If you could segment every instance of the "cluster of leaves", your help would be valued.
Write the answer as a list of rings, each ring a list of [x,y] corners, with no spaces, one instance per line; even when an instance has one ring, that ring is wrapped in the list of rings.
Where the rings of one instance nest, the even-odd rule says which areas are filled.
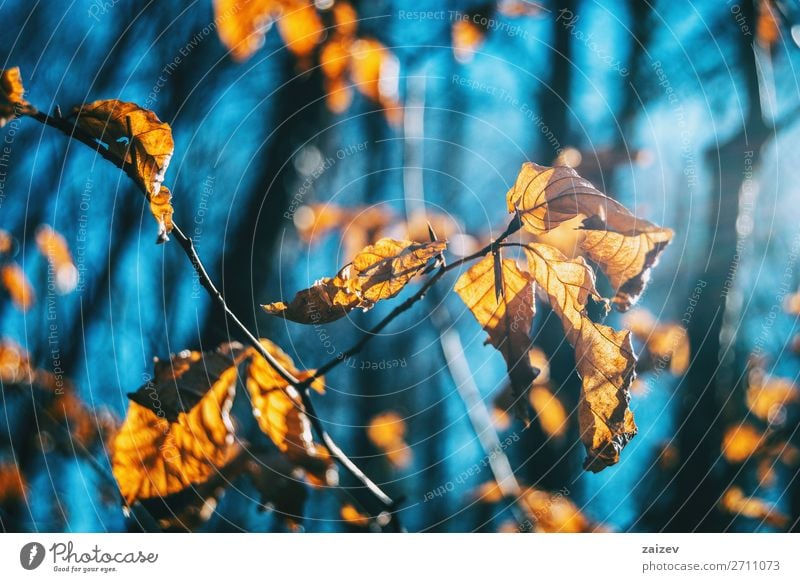
[[[252,57],[263,44],[265,36],[273,21],[288,50],[296,56],[302,69],[309,69],[315,61],[324,75],[327,105],[332,112],[341,113],[347,110],[352,102],[354,89],[383,109],[390,122],[398,121],[401,113],[397,86],[399,67],[396,56],[376,38],[358,35],[358,16],[350,3],[342,1],[323,3],[308,0],[214,0],[215,20],[220,39],[235,60],[242,62]]]

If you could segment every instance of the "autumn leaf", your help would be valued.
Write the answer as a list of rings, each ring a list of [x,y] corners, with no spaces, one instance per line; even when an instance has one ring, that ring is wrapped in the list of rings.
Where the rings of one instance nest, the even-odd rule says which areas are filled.
[[[529,274],[519,268],[513,259],[495,260],[494,256],[487,256],[474,265],[459,278],[454,288],[479,323],[489,335],[487,341],[501,353],[506,362],[515,400],[515,412],[518,418],[527,421],[528,415],[524,397],[539,371],[531,366],[528,356],[531,347],[530,332],[534,314],[534,297],[532,280]],[[501,281],[497,281],[495,265],[500,265]],[[502,286],[498,294],[498,285]]]
[[[486,30],[473,22],[469,19],[459,19],[453,25],[451,31],[453,49],[456,60],[463,63],[469,62],[473,57],[476,51],[484,41]]]
[[[261,510],[273,510],[294,532],[298,529],[303,517],[303,509],[308,496],[308,491],[302,480],[298,479],[296,475],[296,469],[283,455],[275,453],[255,455],[246,462],[246,474],[250,477],[253,484],[260,494]]]
[[[336,320],[356,308],[367,310],[380,300],[394,297],[427,265],[429,261],[443,252],[446,246],[444,241],[421,243],[385,238],[363,249],[334,278],[324,278],[308,289],[300,291],[289,304],[277,302],[261,306],[266,312],[295,322],[317,324]]]
[[[160,120],[152,111],[142,108],[135,104],[111,99],[98,101],[75,108],[72,114],[76,116],[76,125],[107,148],[120,164],[133,165],[137,176],[146,190],[153,214],[159,226],[159,242],[166,240],[166,234],[172,227],[171,218],[172,210],[169,204],[169,190],[162,190],[162,183],[173,153],[174,145],[170,126]]]
[[[561,320],[567,339],[575,349],[576,367],[582,381],[582,391],[578,409],[578,417],[582,439],[587,451],[586,468],[595,472],[618,462],[621,450],[637,432],[632,413],[628,407],[631,384],[635,376],[634,368],[636,360],[631,345],[630,332],[616,330],[595,322],[589,317],[588,311],[592,306],[603,303],[595,287],[594,274],[582,258],[569,259],[553,247],[541,244],[529,244],[525,248],[531,275],[546,295],[553,310]]]
[[[20,69],[16,67],[4,70],[0,70],[0,128],[4,127],[6,123],[28,109],[30,105],[24,98],[24,89],[21,78]]]
[[[668,366],[671,373],[678,376],[686,372],[690,363],[691,355],[687,329],[675,323],[659,323],[652,314],[641,308],[628,312],[623,320],[623,326],[631,331],[632,335],[638,340],[644,344],[652,360],[651,364],[655,369],[660,370]]]
[[[26,311],[32,306],[35,301],[35,294],[32,286],[20,265],[15,262],[10,262],[0,267],[0,282],[6,290],[12,301],[21,311]]]
[[[135,392],[127,395],[131,400],[149,409],[170,422],[177,422],[181,413],[189,412],[205,397],[207,392],[225,375],[246,358],[250,354],[242,345],[234,342],[221,345],[215,351],[200,352],[186,350],[172,356],[166,361],[154,359],[154,376]]]
[[[340,510],[340,515],[343,521],[349,525],[357,528],[364,529],[368,528],[370,522],[369,517],[363,514],[351,504],[347,503],[342,506]]]
[[[222,43],[230,52],[232,58],[237,61],[242,62],[251,57],[264,43],[264,36],[272,23],[274,14],[280,6],[276,0],[214,0],[214,17],[218,35]]]
[[[258,352],[251,350],[252,356],[247,368],[246,383],[251,400],[253,413],[261,430],[291,462],[305,469],[314,484],[326,484],[335,479],[331,458],[326,448],[314,441],[309,420],[305,412],[300,395],[297,390],[278,374]],[[281,365],[301,381],[308,379],[314,372],[297,370],[289,356],[268,340],[261,338],[261,344]],[[319,391],[323,390],[324,381],[320,378],[313,381],[312,386]]]
[[[39,250],[47,259],[55,276],[54,280],[55,286],[59,293],[68,293],[75,289],[78,282],[79,273],[74,264],[72,256],[65,238],[47,225],[41,225],[36,232],[36,243]]]
[[[405,441],[406,424],[403,418],[395,412],[389,411],[376,415],[371,419],[367,428],[367,437],[373,445],[384,453],[388,461],[396,468],[403,468],[408,466],[412,459],[411,450]]]
[[[174,494],[189,487],[206,482],[235,457],[239,448],[234,439],[234,428],[230,414],[237,378],[237,367],[228,367],[191,410],[179,414],[176,422],[170,423],[166,418],[135,402],[130,402],[125,422],[111,444],[112,454],[112,470],[126,503]]]
[[[758,374],[750,374],[750,384],[747,389],[746,396],[746,403],[751,412],[758,418],[767,422],[782,418],[782,413],[788,404],[800,401],[800,395],[791,380],[785,378],[771,377],[764,377],[763,373]]]
[[[757,4],[756,37],[759,45],[764,49],[771,50],[780,38],[781,34],[780,29],[780,24],[777,10],[773,0],[759,0]]]
[[[30,364],[28,354],[17,344],[9,340],[3,339],[0,343],[0,383],[6,386],[32,382],[34,375],[34,371]]]
[[[655,266],[661,253],[672,238],[672,231],[652,224],[636,217],[620,204],[602,193],[568,166],[547,167],[525,162],[514,186],[507,194],[508,211],[514,213],[519,211],[524,227],[535,235],[543,234],[578,216],[583,217],[584,240],[580,243],[584,251],[603,271],[616,291],[615,306],[624,312],[639,298],[649,278],[650,269]]]
[[[594,529],[592,524],[582,513],[574,503],[560,492],[552,493],[528,487],[523,493],[521,501],[531,519],[534,531],[545,533],[579,533],[590,532]]]
[[[402,113],[397,95],[399,68],[397,57],[378,40],[371,38],[363,38],[354,42],[350,48],[351,59],[350,64],[350,75],[356,90],[369,99],[381,105],[388,120],[392,123],[398,123]]]

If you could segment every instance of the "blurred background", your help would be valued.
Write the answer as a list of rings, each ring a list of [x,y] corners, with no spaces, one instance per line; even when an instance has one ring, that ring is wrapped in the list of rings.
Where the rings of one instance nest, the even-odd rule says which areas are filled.
[[[676,231],[636,312],[608,320],[633,330],[641,363],[631,403],[640,430],[616,465],[596,474],[585,472],[575,410],[580,386],[571,349],[544,303],[538,310],[532,338],[548,368],[532,394],[533,422],[528,428],[507,413],[505,365],[456,294],[446,292],[454,276],[393,323],[357,356],[327,375],[327,393],[314,397],[320,417],[343,449],[399,503],[399,516],[408,531],[784,531],[797,529],[800,516],[800,420],[797,262],[800,249],[800,84],[800,5],[793,0],[664,1],[596,0],[468,2],[351,1],[358,20],[351,33],[336,27],[336,1],[319,1],[313,6],[323,30],[274,25],[263,32],[263,44],[230,51],[223,3],[210,0],[26,2],[0,2],[0,68],[20,67],[29,100],[44,112],[110,97],[139,103],[172,125],[176,151],[164,181],[173,192],[175,213],[233,310],[251,329],[281,346],[301,368],[315,368],[351,345],[394,306],[391,301],[324,326],[304,326],[265,315],[258,304],[289,298],[346,263],[361,245],[379,235],[427,237],[427,219],[458,255],[485,243],[508,225],[505,195],[524,161],[567,164],[641,217]],[[126,517],[115,494],[102,430],[124,417],[128,397],[152,373],[152,359],[187,349],[210,349],[237,336],[214,309],[177,244],[158,245],[146,202],[122,173],[84,146],[28,119],[13,120],[0,132],[0,229],[6,232],[4,290],[0,295],[0,330],[7,360],[24,351],[33,366],[71,381],[75,397],[66,420],[45,415],[33,388],[21,386],[4,360],[0,429],[0,529],[7,531],[135,531],[154,527],[138,513]],[[236,479],[199,529],[207,531],[283,531],[288,527],[280,512],[263,512],[254,484]],[[364,523],[342,516],[342,499],[330,490],[309,488],[301,517],[304,531],[358,531]],[[519,525],[514,505],[496,494],[487,457],[507,459],[537,516],[535,524]],[[62,234],[73,265],[53,281],[36,239],[44,223]],[[351,63],[341,72],[324,59],[330,40],[350,34]],[[496,431],[502,450],[488,454],[480,439]],[[469,416],[469,409],[492,419],[486,427]],[[244,414],[242,434],[258,433]],[[23,273],[32,291],[19,292]],[[98,438],[75,436],[80,426]]]

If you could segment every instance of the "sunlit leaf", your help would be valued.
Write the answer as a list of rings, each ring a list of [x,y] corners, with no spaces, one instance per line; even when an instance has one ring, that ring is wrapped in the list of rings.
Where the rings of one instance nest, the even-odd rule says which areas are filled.
[[[565,166],[547,167],[525,162],[514,186],[507,194],[508,212],[519,211],[525,228],[534,234],[545,233],[578,216],[583,217],[584,238],[581,244],[584,251],[603,271],[616,291],[615,306],[622,311],[627,310],[640,296],[649,278],[649,272],[672,237],[672,231],[654,225],[636,217],[621,205],[598,190],[588,181],[578,175],[574,169]]]
[[[377,415],[371,419],[367,428],[367,436],[374,446],[383,452],[390,463],[397,468],[403,468],[408,466],[412,459],[411,450],[405,441],[406,424],[403,418],[397,413],[389,411]]]
[[[214,11],[215,23],[219,37],[222,43],[230,52],[232,58],[238,61],[244,61],[251,57],[264,43],[264,36],[280,7],[278,0],[214,0]]]
[[[16,67],[4,70],[0,70],[0,128],[29,107],[28,103],[24,98],[24,89],[21,78],[20,69]]]
[[[582,258],[568,259],[555,248],[541,244],[528,244],[525,249],[531,273],[535,281],[546,294],[553,310],[562,321],[566,337],[575,349],[576,367],[582,381],[582,392],[578,407],[581,437],[587,450],[586,468],[595,472],[618,462],[621,450],[638,432],[629,406],[631,384],[635,376],[634,367],[636,360],[631,346],[630,332],[616,330],[591,320],[587,310],[602,301],[595,287],[594,274]]]
[[[124,424],[112,442],[112,470],[124,499],[129,505],[138,500],[171,495],[191,486],[204,483],[235,457],[238,447],[234,439],[234,428],[230,414],[237,378],[237,369],[230,366],[190,411],[180,413],[177,422],[171,423],[164,417],[134,402],[130,403]]]
[[[147,408],[171,422],[177,422],[181,413],[189,412],[205,397],[207,392],[228,372],[242,361],[248,353],[242,345],[237,343],[228,343],[220,346],[214,351],[202,352],[185,350],[163,361],[156,358],[154,362],[154,376],[135,392],[128,395],[131,400]]]
[[[287,48],[298,57],[303,58],[310,56],[323,37],[324,29],[320,18],[315,8],[310,2],[296,1],[288,4],[276,24],[279,32]]]
[[[539,372],[531,366],[528,353],[531,347],[530,332],[534,314],[534,298],[533,285],[530,275],[519,268],[514,260],[504,258],[496,263],[493,256],[487,256],[475,264],[458,279],[454,288],[479,323],[488,334],[487,341],[501,353],[506,362],[515,398],[515,413],[520,419],[527,420],[528,415],[524,397]],[[495,274],[495,264],[499,265],[503,282],[497,282]],[[498,294],[496,285],[502,285],[502,293]]]
[[[291,462],[304,468],[314,483],[328,483],[334,478],[330,456],[326,448],[314,441],[310,421],[305,413],[299,393],[271,367],[261,355],[252,350],[252,357],[247,369],[247,386],[251,400],[253,413],[261,429]],[[260,339],[262,344],[276,360],[301,381],[307,379],[313,372],[297,370],[289,356],[268,340]],[[324,383],[323,379],[318,379],[311,385],[316,389],[322,391]]]
[[[377,301],[394,297],[434,258],[444,251],[446,243],[442,241],[419,243],[385,238],[361,250],[335,277],[322,279],[310,288],[299,292],[290,303],[277,302],[261,306],[268,313],[301,323],[324,323],[336,320],[356,308],[366,310],[372,307]]]

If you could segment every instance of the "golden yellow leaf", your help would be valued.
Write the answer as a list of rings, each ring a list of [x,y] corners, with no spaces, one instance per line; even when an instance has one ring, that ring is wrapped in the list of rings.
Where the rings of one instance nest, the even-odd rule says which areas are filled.
[[[691,354],[687,330],[679,324],[671,323],[658,323],[651,313],[643,309],[637,309],[626,314],[623,320],[623,326],[630,330],[634,337],[643,343],[653,360],[652,364],[657,369],[662,369],[669,365],[670,372],[674,375],[682,375],[688,368],[691,358]]]
[[[247,369],[247,378],[246,383],[251,400],[253,413],[261,430],[267,435],[281,452],[293,463],[305,469],[311,481],[316,484],[328,483],[332,478],[332,461],[326,448],[314,441],[309,420],[304,411],[300,394],[279,375],[257,351],[251,349],[251,359]],[[301,381],[311,376],[314,372],[297,370],[291,358],[269,340],[261,339],[261,343],[276,360]],[[323,390],[324,380],[320,378],[315,380],[312,386],[319,391]]]
[[[722,450],[722,454],[729,462],[738,464],[744,462],[762,447],[764,436],[749,424],[741,424],[728,427],[723,437]]]
[[[168,241],[168,235],[173,229],[173,216],[174,210],[171,204],[172,196],[169,189],[162,185],[158,193],[150,198],[150,209],[158,225],[157,243],[162,243]]]
[[[587,450],[586,468],[595,472],[618,462],[621,450],[638,431],[629,407],[630,387],[635,375],[634,368],[636,360],[632,349],[630,332],[616,330],[591,320],[587,310],[594,304],[603,304],[595,286],[594,274],[582,258],[569,259],[556,249],[545,244],[527,244],[525,249],[531,274],[538,285],[546,294],[553,310],[561,320],[568,340],[575,349],[576,367],[582,381],[582,391],[578,409],[578,418],[583,442]]]
[[[599,265],[616,291],[615,306],[622,311],[627,310],[640,296],[649,278],[649,272],[672,237],[672,231],[652,224],[636,217],[620,204],[602,193],[569,166],[546,167],[531,163],[524,163],[514,186],[507,194],[508,212],[519,211],[525,228],[536,235],[545,233],[578,216],[583,216],[584,237],[581,246],[588,256]]]
[[[369,99],[381,105],[388,120],[392,123],[399,121],[399,116],[402,112],[397,97],[397,89],[399,65],[394,54],[379,41],[371,38],[363,38],[353,42],[350,47],[351,60],[350,65],[350,75],[356,90]]]
[[[323,73],[328,80],[340,80],[346,74],[349,64],[350,53],[349,50],[349,41],[336,37],[325,44],[320,53],[320,66]]]
[[[126,503],[174,494],[191,486],[204,483],[235,457],[238,447],[234,438],[234,428],[230,414],[237,378],[237,367],[229,367],[190,411],[180,413],[177,422],[171,423],[164,417],[134,402],[130,403],[124,424],[112,442],[112,470]]]
[[[72,113],[77,117],[76,125],[101,143],[105,144],[110,152],[121,162],[132,165],[135,157],[135,171],[148,191],[148,196],[152,197],[159,193],[174,150],[174,144],[169,124],[162,122],[154,113],[135,104],[112,99],[97,101],[75,108]]]
[[[372,307],[377,301],[394,297],[434,258],[445,250],[446,243],[442,241],[422,243],[385,238],[361,250],[335,277],[322,279],[310,288],[299,292],[289,304],[277,302],[261,306],[268,313],[301,323],[324,323],[336,320],[356,308],[366,310]]]
[[[769,525],[779,528],[785,528],[789,522],[789,518],[778,511],[764,500],[753,497],[747,497],[741,488],[735,486],[726,490],[720,501],[720,506],[729,513],[759,520]]]
[[[52,269],[54,276],[54,283],[59,293],[69,293],[77,286],[79,273],[74,264],[67,242],[63,236],[47,225],[41,225],[36,232],[36,244],[40,251],[47,259]]]
[[[354,37],[358,23],[358,16],[352,5],[348,2],[337,0],[332,8],[335,28],[335,32],[343,37]]]
[[[35,294],[32,287],[20,265],[15,262],[11,262],[4,265],[0,268],[0,281],[8,293],[13,303],[22,311],[26,311],[32,306],[35,301]]]
[[[412,459],[411,450],[405,442],[406,424],[403,418],[395,412],[389,411],[377,415],[371,419],[367,429],[367,435],[372,444],[386,455],[388,461],[397,468],[403,468],[409,465]]]
[[[24,98],[24,89],[21,78],[20,69],[16,67],[4,70],[0,70],[0,128],[29,107],[29,103]]]
[[[530,401],[533,408],[536,412],[536,417],[539,421],[544,432],[551,437],[560,437],[567,431],[567,414],[561,402],[547,387],[540,385],[536,385],[531,389],[530,396]]]
[[[515,400],[514,408],[517,416],[524,420],[529,419],[524,397],[539,371],[531,366],[528,354],[531,347],[530,332],[535,310],[533,284],[529,274],[519,268],[513,259],[498,259],[501,282],[497,281],[495,257],[488,255],[475,264],[458,279],[454,288],[478,322],[488,334],[487,342],[497,349],[505,359]]]

